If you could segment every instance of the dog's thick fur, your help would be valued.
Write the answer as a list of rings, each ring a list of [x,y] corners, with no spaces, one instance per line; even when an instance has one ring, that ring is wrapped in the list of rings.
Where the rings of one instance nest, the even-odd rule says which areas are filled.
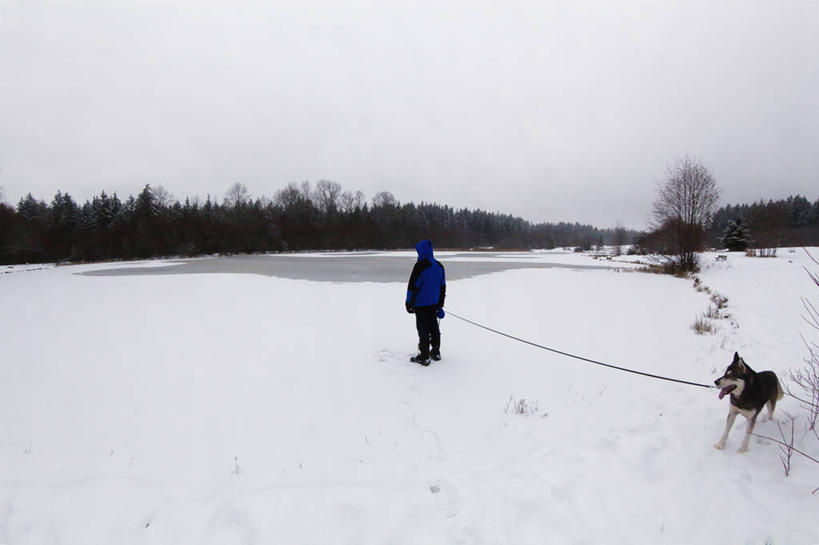
[[[739,450],[740,453],[747,452],[750,438],[755,426],[757,417],[762,410],[763,406],[767,405],[769,418],[771,419],[778,400],[782,399],[784,394],[776,374],[771,371],[756,372],[748,366],[740,356],[735,352],[732,363],[728,366],[723,376],[716,380],[715,384],[721,389],[719,396],[721,400],[726,394],[730,394],[730,403],[726,426],[721,438],[714,446],[718,449],[724,449],[730,431],[738,414],[742,414],[747,420],[746,434]]]

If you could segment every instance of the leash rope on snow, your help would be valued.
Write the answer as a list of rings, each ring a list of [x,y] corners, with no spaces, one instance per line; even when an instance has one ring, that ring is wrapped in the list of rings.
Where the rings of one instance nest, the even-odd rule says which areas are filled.
[[[505,333],[481,324],[460,316],[448,310],[447,315],[452,316],[470,324],[513,340],[561,355],[594,364],[630,373],[652,378],[694,386],[712,389],[716,388],[716,386],[688,381],[644,372],[610,364],[577,355],[562,351],[542,345]]]

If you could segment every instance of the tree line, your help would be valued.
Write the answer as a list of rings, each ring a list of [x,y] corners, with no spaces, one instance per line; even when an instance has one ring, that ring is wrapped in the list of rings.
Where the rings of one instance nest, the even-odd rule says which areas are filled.
[[[741,224],[748,248],[773,248],[785,246],[812,246],[819,245],[819,199],[812,203],[805,196],[795,195],[785,199],[761,201],[750,204],[739,204],[723,206],[715,211],[709,234],[710,245],[717,247],[725,247],[725,235],[730,226],[734,230],[736,219]]]
[[[819,244],[819,200],[813,203],[803,196],[798,195],[779,200],[760,201],[752,204],[727,205],[717,209],[720,190],[710,169],[697,160],[686,155],[668,167],[665,179],[658,187],[651,218],[651,230],[639,234],[634,241],[633,252],[663,256],[661,270],[673,274],[695,272],[699,266],[698,253],[707,247],[726,248],[733,250],[756,249],[759,256],[775,255],[775,251],[766,251],[782,246],[810,245]]]
[[[271,198],[252,198],[244,184],[233,184],[220,202],[212,197],[176,200],[163,187],[146,185],[139,194],[125,199],[102,192],[80,205],[68,193],[58,192],[49,204],[29,194],[14,207],[0,201],[0,264],[66,261],[94,261],[172,256],[322,250],[350,250],[412,248],[419,239],[432,238],[438,248],[476,248],[489,247],[511,249],[578,247],[586,249],[616,242],[626,244],[635,233],[622,228],[604,229],[577,223],[532,223],[511,215],[480,210],[458,209],[435,203],[401,203],[389,192],[379,192],[368,202],[361,191],[346,191],[336,182],[322,180],[314,185],[308,182],[288,184]]]

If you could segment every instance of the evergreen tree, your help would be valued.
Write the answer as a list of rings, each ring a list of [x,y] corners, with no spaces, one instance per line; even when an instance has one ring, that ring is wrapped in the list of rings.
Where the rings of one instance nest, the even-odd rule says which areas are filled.
[[[729,221],[726,227],[722,240],[722,245],[730,251],[744,251],[748,245],[746,230],[742,223],[742,219],[738,217],[733,220]]]
[[[16,210],[6,206],[0,219],[0,263],[11,263],[52,261],[56,259],[99,260],[178,255],[188,256],[217,253],[246,253],[290,250],[407,248],[424,238],[431,238],[442,248],[494,247],[499,248],[552,248],[556,245],[571,246],[593,242],[611,244],[615,237],[613,230],[574,223],[532,223],[514,216],[480,210],[458,209],[435,203],[401,203],[389,192],[381,192],[369,204],[362,192],[344,192],[338,183],[324,181],[312,189],[309,183],[291,184],[276,194],[274,200],[241,198],[224,206],[210,196],[200,204],[198,197],[179,202],[148,185],[137,194],[121,201],[117,195],[103,192],[78,206],[68,194],[58,193],[50,205],[29,195],[21,200]]]
[[[13,262],[13,240],[15,220],[15,213],[13,208],[0,201],[0,263],[9,262]]]
[[[80,209],[69,194],[63,194],[58,191],[53,200],[50,207],[47,221],[48,227],[48,246],[47,251],[53,259],[62,260],[71,257],[74,244],[74,238],[75,232],[79,226]]]

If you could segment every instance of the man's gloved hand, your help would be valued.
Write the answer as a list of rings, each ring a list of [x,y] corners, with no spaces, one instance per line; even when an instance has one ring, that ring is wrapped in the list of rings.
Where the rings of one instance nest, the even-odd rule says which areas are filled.
[[[407,313],[414,314],[415,312],[415,307],[413,306],[409,303],[405,303]]]
[[[436,314],[436,315],[438,319],[442,319],[445,317],[445,313],[443,308],[438,308]]]

